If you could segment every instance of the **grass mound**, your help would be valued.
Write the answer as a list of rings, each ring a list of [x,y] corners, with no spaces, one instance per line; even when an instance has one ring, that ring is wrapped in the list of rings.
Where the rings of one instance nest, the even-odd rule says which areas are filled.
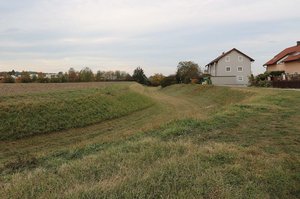
[[[205,107],[214,107],[219,108],[223,106],[228,105],[239,102],[253,95],[254,93],[250,91],[234,89],[229,87],[220,87],[209,85],[202,86],[190,84],[186,85],[182,84],[178,84],[176,85],[170,86],[163,89],[162,88],[162,92],[175,97],[183,97],[183,96],[192,102],[196,103],[200,106]]]
[[[44,93],[19,95],[15,96],[6,96],[0,97],[0,140],[15,139],[40,134],[72,128],[85,126],[106,120],[119,117],[150,106],[154,102],[149,98],[130,90],[128,86],[120,85],[112,85],[101,88],[93,88],[82,90],[61,91]]]

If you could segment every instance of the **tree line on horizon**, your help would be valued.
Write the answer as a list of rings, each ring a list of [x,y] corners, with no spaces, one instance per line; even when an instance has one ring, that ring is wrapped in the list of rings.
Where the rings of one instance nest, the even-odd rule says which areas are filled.
[[[98,71],[94,74],[90,68],[86,67],[81,70],[77,72],[74,68],[70,68],[67,72],[60,72],[56,74],[52,73],[32,72],[28,71],[16,72],[13,70],[9,72],[2,72],[2,83],[57,83],[78,82],[82,82],[105,81],[133,81],[131,75],[123,71],[115,70],[117,71]],[[15,74],[18,76],[14,78]]]
[[[67,72],[60,72],[56,74],[51,74],[50,78],[46,73],[38,72],[40,73],[34,72],[24,71],[20,72],[16,72],[13,70],[9,72],[1,72],[0,77],[1,77],[0,82],[5,83],[56,83],[79,82],[90,82],[113,81],[135,81],[141,84],[149,86],[160,86],[164,87],[170,85],[178,83],[198,83],[203,78],[203,74],[197,64],[191,61],[183,61],[178,64],[176,73],[172,75],[166,76],[160,73],[156,73],[148,78],[141,67],[138,67],[134,70],[132,75],[126,72],[117,70],[115,71],[102,71],[98,70],[95,74],[89,67],[85,67],[81,70],[77,72],[74,68],[70,68]],[[19,73],[17,78],[12,77]]]

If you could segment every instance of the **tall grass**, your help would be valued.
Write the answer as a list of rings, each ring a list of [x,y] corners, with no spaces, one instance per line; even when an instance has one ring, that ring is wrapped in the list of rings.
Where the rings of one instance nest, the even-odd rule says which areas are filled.
[[[5,96],[0,98],[0,140],[15,139],[29,136],[39,134],[62,130],[70,128],[81,127],[117,117],[123,116],[130,113],[150,106],[153,102],[150,98],[129,90],[128,86],[115,85],[102,88],[96,88],[81,90],[65,91],[51,92],[36,94],[32,94],[12,96]]]

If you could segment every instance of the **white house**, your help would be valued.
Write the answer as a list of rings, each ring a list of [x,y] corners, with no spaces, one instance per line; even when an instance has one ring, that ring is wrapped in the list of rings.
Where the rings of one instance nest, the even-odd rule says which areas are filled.
[[[211,76],[212,84],[217,85],[247,85],[248,83],[248,78],[251,74],[251,63],[255,61],[255,60],[238,50],[234,48],[232,50],[223,53],[215,59],[210,62],[210,63],[206,65],[207,69],[207,71]]]

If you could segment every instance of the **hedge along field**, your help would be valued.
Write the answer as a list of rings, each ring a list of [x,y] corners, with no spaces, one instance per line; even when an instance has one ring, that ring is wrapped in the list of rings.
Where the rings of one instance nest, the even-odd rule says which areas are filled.
[[[150,106],[154,103],[150,98],[130,90],[129,85],[123,85],[109,85],[105,87],[63,91],[49,92],[34,94],[28,94],[12,96],[4,96],[0,97],[0,140],[11,140],[29,136],[78,127],[82,127],[110,119],[126,115],[132,112],[146,108]]]

